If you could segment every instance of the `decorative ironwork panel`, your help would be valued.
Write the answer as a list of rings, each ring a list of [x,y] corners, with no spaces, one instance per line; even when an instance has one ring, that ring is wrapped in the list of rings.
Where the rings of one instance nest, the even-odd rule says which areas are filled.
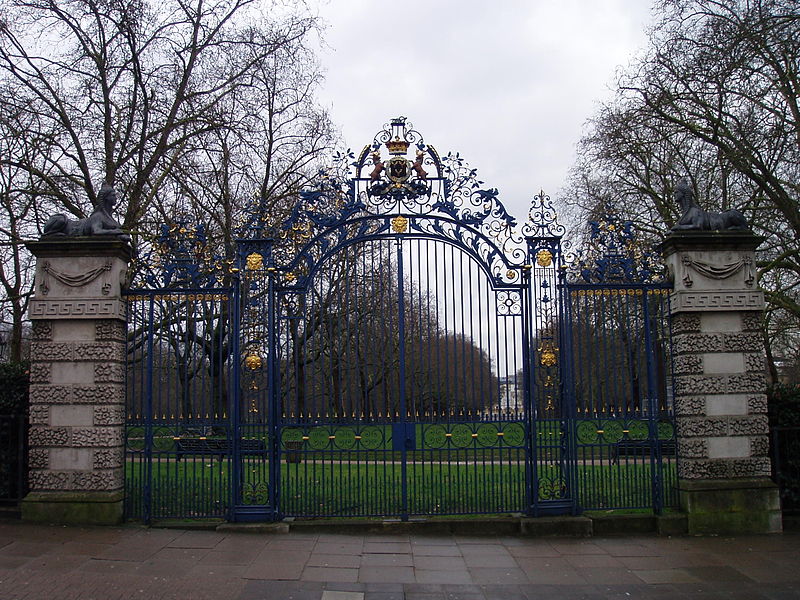
[[[587,509],[650,508],[659,513],[664,507],[677,506],[676,477],[676,447],[672,398],[668,307],[670,287],[656,276],[662,270],[648,247],[637,239],[630,224],[607,218],[590,224],[588,244],[570,266],[567,286],[570,321],[570,384],[571,402],[575,407],[576,475],[581,507]]]
[[[128,517],[149,521],[170,518],[226,518],[230,509],[230,459],[234,444],[228,417],[232,391],[230,387],[230,314],[232,290],[223,287],[191,290],[134,290],[128,297],[128,349],[126,363],[126,513]]]
[[[572,262],[549,196],[534,197],[528,220],[521,227],[460,154],[441,156],[403,116],[390,121],[359,154],[345,152],[309,183],[287,213],[280,214],[261,197],[245,208],[234,260],[218,258],[209,248],[205,230],[180,220],[166,227],[134,267],[138,289],[129,293],[128,408],[126,475],[128,516],[143,519],[206,517],[251,520],[328,516],[397,516],[524,512],[530,514],[574,512],[581,507],[662,507],[675,501],[669,494],[674,465],[665,287],[656,283],[656,264],[636,246],[630,227],[600,220],[590,227],[591,249]],[[635,492],[610,483],[621,477]]]

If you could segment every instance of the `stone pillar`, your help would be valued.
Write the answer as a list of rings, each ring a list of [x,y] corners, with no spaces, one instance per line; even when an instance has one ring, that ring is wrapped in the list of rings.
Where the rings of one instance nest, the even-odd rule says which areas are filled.
[[[754,251],[763,239],[747,232],[691,232],[670,233],[661,248],[675,282],[671,302],[673,333],[675,407],[678,448],[678,480],[681,508],[688,514],[689,534],[764,533],[781,531],[781,515],[778,488],[770,481],[771,467],[769,454],[765,362],[762,332],[763,292],[756,287]]]
[[[71,524],[114,524],[122,520],[125,403],[124,374],[126,324],[126,305],[121,293],[131,254],[130,245],[112,237],[69,238],[61,237],[27,244],[36,258],[35,293],[29,307],[29,316],[32,321],[29,458],[29,493],[22,503],[22,516],[25,521]]]

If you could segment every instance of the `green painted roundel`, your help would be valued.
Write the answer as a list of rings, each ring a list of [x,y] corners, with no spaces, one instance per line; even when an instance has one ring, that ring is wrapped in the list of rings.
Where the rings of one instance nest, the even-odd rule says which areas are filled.
[[[605,443],[617,443],[623,438],[623,427],[622,423],[616,420],[605,420],[601,422],[602,440]]]
[[[355,447],[356,443],[356,434],[352,427],[340,427],[334,430],[334,442],[336,447],[340,449],[349,450]]]
[[[505,446],[519,447],[524,444],[525,436],[525,428],[519,423],[508,423],[503,426],[502,431],[503,434],[502,439]]]
[[[454,425],[451,430],[451,441],[454,446],[459,447],[466,447],[472,442],[472,430],[467,425],[461,424]]]
[[[480,447],[495,447],[498,443],[498,428],[493,424],[483,424],[478,427],[477,432],[477,440]]]
[[[383,436],[381,428],[372,426],[362,428],[359,435],[361,436],[360,442],[363,448],[372,450],[381,448],[383,446],[384,442]]]
[[[327,428],[320,427],[316,427],[310,430],[308,443],[310,448],[314,450],[321,450],[326,448],[331,442]]]
[[[577,426],[577,439],[582,444],[594,444],[599,442],[598,430],[602,429],[601,424],[595,421],[589,420],[579,422]]]
[[[443,448],[446,444],[447,439],[445,426],[440,425],[432,425],[425,428],[424,433],[424,443],[427,448]]]

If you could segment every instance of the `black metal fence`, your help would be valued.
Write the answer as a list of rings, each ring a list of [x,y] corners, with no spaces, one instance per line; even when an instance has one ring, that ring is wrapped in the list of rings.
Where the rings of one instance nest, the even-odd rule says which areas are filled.
[[[627,284],[613,285],[573,284],[569,286],[572,335],[571,380],[575,406],[576,476],[582,508],[588,510],[651,508],[657,513],[678,506],[675,429],[672,399],[668,309],[668,287],[660,284]]]
[[[779,485],[783,511],[786,514],[796,513],[800,512],[800,427],[771,427],[772,454],[773,464],[773,479]]]
[[[22,414],[14,415],[0,415],[0,505],[12,505],[18,503],[27,492],[27,415]]]

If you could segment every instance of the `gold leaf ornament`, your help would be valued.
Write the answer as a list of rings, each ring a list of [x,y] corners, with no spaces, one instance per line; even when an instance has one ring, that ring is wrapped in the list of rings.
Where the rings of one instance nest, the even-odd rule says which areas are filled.
[[[245,365],[248,369],[253,370],[257,370],[261,368],[262,364],[262,358],[257,354],[253,353],[245,356]]]
[[[246,268],[249,270],[257,270],[262,268],[263,264],[263,258],[261,254],[257,253],[250,253],[246,258]]]
[[[395,233],[403,233],[407,231],[408,225],[408,219],[402,216],[397,216],[391,220],[391,224],[392,228]]]
[[[538,265],[542,267],[549,267],[552,263],[553,256],[552,252],[546,249],[543,249],[536,253],[536,260]]]

